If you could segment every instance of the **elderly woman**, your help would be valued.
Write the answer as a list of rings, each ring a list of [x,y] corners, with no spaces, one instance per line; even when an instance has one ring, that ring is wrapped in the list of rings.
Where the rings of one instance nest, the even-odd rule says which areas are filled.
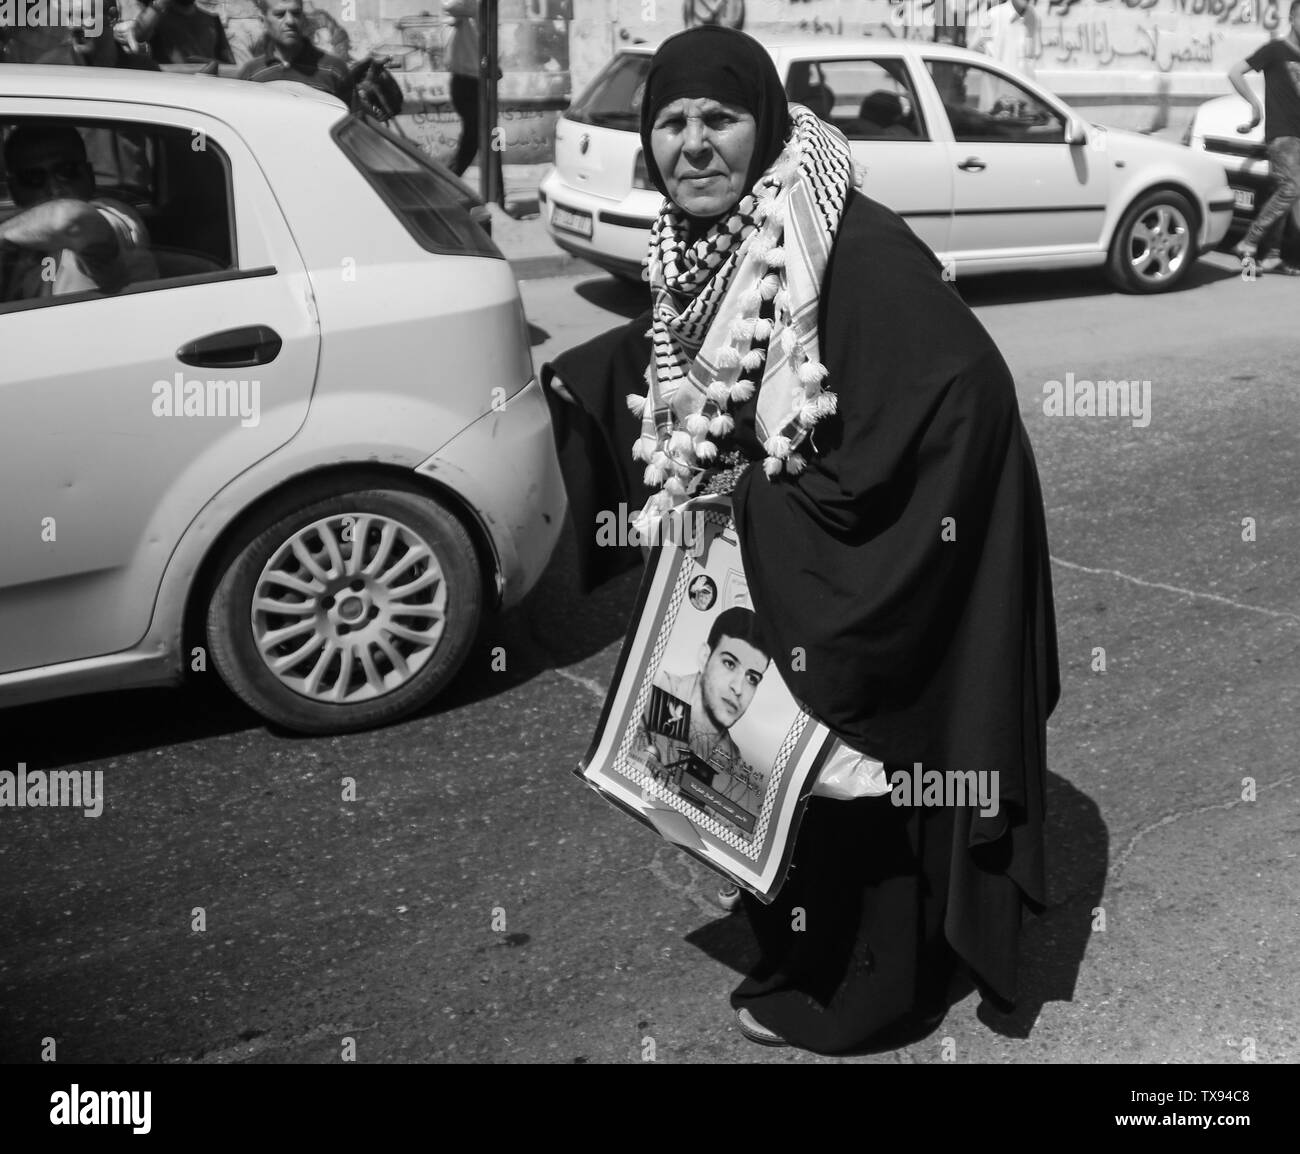
[[[1021,912],[1045,905],[1043,833],[1046,722],[1059,691],[1049,565],[1041,492],[1010,375],[994,343],[943,276],[934,257],[897,216],[855,190],[855,167],[843,136],[785,96],[768,53],[745,33],[705,26],[667,39],[652,60],[640,113],[647,172],[666,198],[650,240],[651,313],[566,354],[545,370],[579,544],[582,581],[590,588],[640,557],[595,546],[596,513],[625,501],[651,520],[696,492],[730,492],[752,598],[775,662],[791,690],[858,761],[848,793],[810,799],[785,886],[769,907],[744,897],[761,957],[732,997],[741,1029],[752,1040],[831,1053],[896,1046],[932,1031],[969,977],[1002,1009],[1014,1001]],[[912,777],[932,770],[979,773],[997,785],[996,806],[957,805]],[[891,780],[916,786],[885,796]]]

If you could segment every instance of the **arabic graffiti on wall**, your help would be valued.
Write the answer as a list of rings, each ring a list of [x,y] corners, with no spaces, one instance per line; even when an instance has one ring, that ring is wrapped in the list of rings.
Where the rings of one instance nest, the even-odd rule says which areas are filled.
[[[1119,62],[1136,61],[1141,66],[1163,73],[1174,71],[1179,66],[1212,66],[1215,62],[1215,48],[1225,39],[1221,32],[1209,31],[1201,35],[1171,32],[1155,24],[1126,25],[1115,35],[1106,21],[1085,20],[1068,23],[1061,21],[1049,22],[1040,32],[1037,58],[1038,68],[1077,65],[1083,61],[1090,66],[1109,67]]]
[[[553,160],[555,122],[559,115],[558,111],[507,107],[500,110],[498,127],[504,162],[510,164],[542,164]],[[402,118],[403,131],[408,138],[429,155],[444,159],[455,153],[461,129],[461,122],[449,105],[431,105],[425,110],[411,113]]]
[[[1237,24],[1257,26],[1269,32],[1276,30],[1282,22],[1279,0],[1048,0],[1046,11],[1048,16],[1060,16],[1072,14],[1076,9],[1125,9],[1187,17],[1202,18],[1220,24]]]
[[[1040,0],[1041,26],[1031,51],[1038,69],[1060,71],[1108,69],[1165,73],[1176,71],[1223,71],[1230,63],[1247,55],[1283,21],[1279,10],[1288,0]],[[935,24],[958,31],[977,22],[990,0],[890,0],[891,21],[903,24],[909,32],[924,30],[924,39],[935,35]]]

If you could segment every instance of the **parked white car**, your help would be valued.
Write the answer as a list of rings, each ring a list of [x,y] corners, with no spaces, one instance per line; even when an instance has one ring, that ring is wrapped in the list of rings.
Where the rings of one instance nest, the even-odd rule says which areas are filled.
[[[1201,252],[1215,247],[1229,227],[1234,200],[1221,165],[1180,145],[1086,123],[1043,87],[975,52],[933,43],[878,40],[852,43],[805,38],[766,42],[790,97],[841,129],[868,173],[865,192],[906,217],[913,230],[959,275],[1021,269],[1104,267],[1116,285],[1133,292],[1167,291],[1183,279]],[[638,135],[640,101],[653,46],[621,49],[556,125],[556,164],[540,184],[543,215],[552,238],[564,249],[620,275],[637,278],[648,246],[648,231],[662,200],[647,178]]]
[[[1203,103],[1197,108],[1184,140],[1193,150],[1200,151],[1223,165],[1234,197],[1234,213],[1230,236],[1244,230],[1271,194],[1271,168],[1264,140],[1264,124],[1257,125],[1248,133],[1238,133],[1238,127],[1247,124],[1251,117],[1250,105],[1235,92]],[[1263,103],[1263,76],[1258,73],[1249,73],[1246,78],[1259,100]],[[1300,229],[1300,204],[1292,212],[1292,231]]]
[[[340,101],[303,86],[72,67],[0,67],[0,134],[37,117],[77,129],[94,172],[94,194],[144,220],[155,270],[115,293],[18,291],[26,281],[0,271],[0,707],[104,689],[174,683],[190,670],[213,669],[263,717],[302,732],[340,732],[386,723],[425,705],[462,666],[485,610],[517,604],[542,574],[560,532],[566,506],[545,399],[535,378],[518,285],[506,261],[466,210],[467,189],[412,147],[348,113]],[[7,192],[85,176],[85,163],[66,160],[0,174],[0,220],[18,211]]]

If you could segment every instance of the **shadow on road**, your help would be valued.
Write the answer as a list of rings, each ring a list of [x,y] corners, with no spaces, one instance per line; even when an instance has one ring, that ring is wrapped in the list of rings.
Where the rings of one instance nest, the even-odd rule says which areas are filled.
[[[633,319],[649,309],[651,304],[648,287],[611,275],[605,275],[583,280],[575,286],[576,293],[589,303],[629,319]]]
[[[1107,279],[1100,268],[1032,272],[1018,271],[975,276],[958,276],[956,282],[963,299],[972,307],[1103,296],[1122,295]],[[573,289],[588,303],[632,320],[648,309],[650,302],[647,288],[611,275],[599,275],[580,281]],[[1238,276],[1238,269],[1221,261],[1198,260],[1174,293],[1191,292],[1201,287]],[[1132,294],[1136,302],[1142,297]]]
[[[962,297],[971,308],[1069,298],[1122,295],[1106,278],[1102,269],[1083,269],[1030,272],[1019,271],[977,276],[958,276],[956,282]],[[1235,267],[1225,267],[1222,263],[1200,260],[1191,268],[1182,284],[1171,292],[1182,293],[1240,275]],[[1131,297],[1136,302],[1142,299],[1137,293]]]
[[[32,770],[46,770],[149,750],[262,727],[262,720],[225,689],[214,671],[179,688],[130,690],[61,699],[0,711],[5,768],[11,760],[27,762]]]
[[[982,1022],[995,1032],[1010,1038],[1028,1038],[1046,1002],[1072,1002],[1079,973],[1094,930],[1094,911],[1102,906],[1109,856],[1109,834],[1097,803],[1060,776],[1048,773],[1046,803],[1048,813],[1046,831],[1049,906],[1040,916],[1027,920],[1021,935],[1020,977],[1021,989],[1016,1010],[1005,1015],[986,1002],[981,1003],[977,1014]]]

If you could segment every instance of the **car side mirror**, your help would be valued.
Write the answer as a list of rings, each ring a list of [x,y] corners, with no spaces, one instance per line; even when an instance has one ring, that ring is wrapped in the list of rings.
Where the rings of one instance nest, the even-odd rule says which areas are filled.
[[[1087,125],[1076,116],[1070,116],[1066,123],[1064,139],[1068,145],[1074,146],[1087,144],[1088,139]]]

